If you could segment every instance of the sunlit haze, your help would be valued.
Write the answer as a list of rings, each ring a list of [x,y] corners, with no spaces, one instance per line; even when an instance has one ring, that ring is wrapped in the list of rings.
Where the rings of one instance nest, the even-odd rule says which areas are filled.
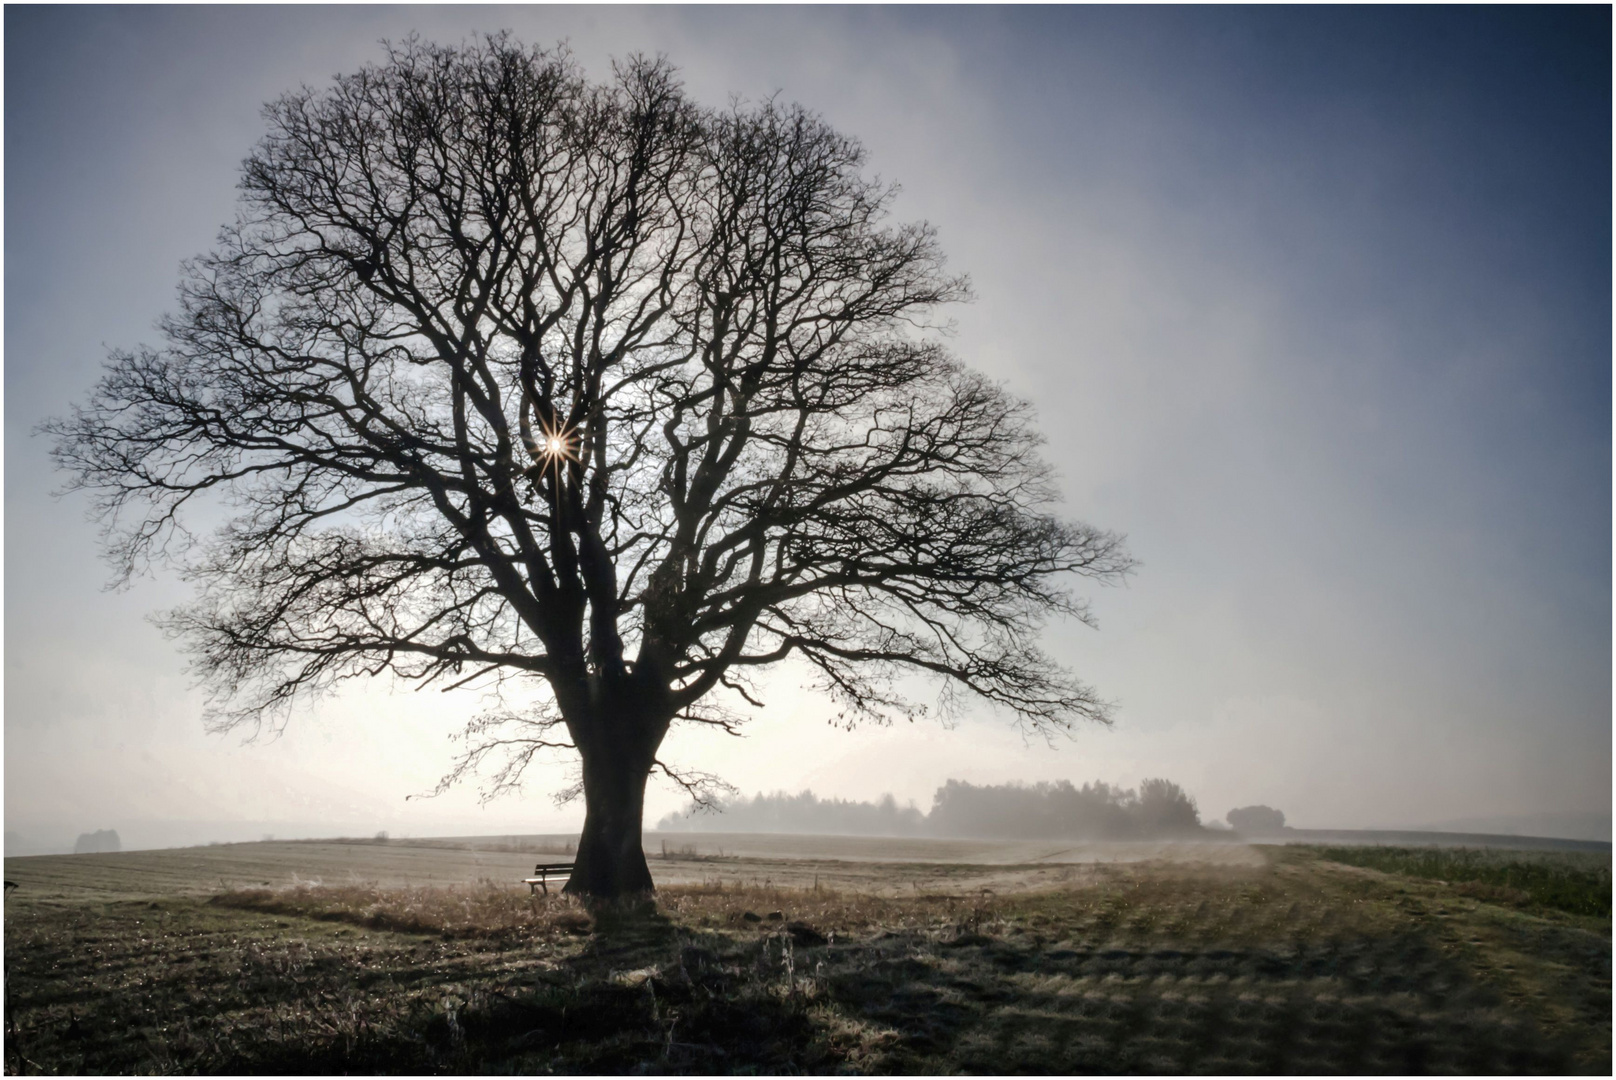
[[[583,804],[552,801],[575,777],[562,761],[532,769],[525,793],[481,804],[474,782],[430,799],[481,699],[471,690],[413,692],[379,680],[309,705],[274,739],[208,734],[179,650],[146,617],[185,600],[189,587],[161,568],[116,593],[83,497],[64,495],[35,425],[84,399],[110,349],[156,343],[181,270],[234,216],[239,164],[263,132],[262,103],[382,58],[381,39],[460,40],[502,28],[535,45],[566,41],[590,76],[604,79],[615,56],[665,53],[700,103],[779,96],[812,108],[867,147],[870,170],[901,184],[895,216],[934,224],[951,270],[970,275],[975,299],[953,309],[948,347],[1034,406],[1070,517],[1125,534],[1140,568],[1119,588],[1076,584],[1099,624],[1051,623],[1044,647],[1115,705],[1116,724],[1046,743],[981,705],[955,719],[843,731],[802,670],[776,669],[742,738],[675,729],[663,756],[739,788],[929,804],[943,782],[1174,780],[1196,799],[1204,821],[1261,802],[1303,828],[1429,827],[1609,838],[1611,797],[1611,81],[1608,8],[1473,8],[11,7],[5,13],[5,828],[23,851],[70,848],[77,833],[116,828],[126,848],[279,836],[528,833],[577,829]],[[685,804],[681,790],[653,779],[647,823]],[[541,436],[552,459],[577,452],[572,432]]]

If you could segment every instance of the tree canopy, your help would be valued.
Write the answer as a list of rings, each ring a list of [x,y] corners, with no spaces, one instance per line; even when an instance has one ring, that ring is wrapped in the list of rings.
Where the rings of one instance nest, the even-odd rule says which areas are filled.
[[[967,297],[967,282],[947,272],[933,229],[890,219],[895,189],[867,175],[862,148],[809,111],[772,100],[712,109],[689,100],[668,62],[634,57],[594,84],[570,57],[498,36],[455,48],[412,40],[388,48],[385,61],[267,105],[267,133],[243,164],[239,214],[209,253],[188,264],[160,347],[115,352],[89,401],[50,425],[57,460],[94,499],[121,580],[156,561],[174,565],[195,585],[195,601],[165,617],[210,691],[215,725],[279,723],[289,703],[353,677],[383,674],[438,685],[514,679],[542,689],[540,711],[485,719],[467,765],[495,747],[511,751],[506,780],[545,745],[578,750],[588,811],[576,885],[604,895],[650,886],[634,863],[644,781],[670,722],[733,723],[714,691],[756,698],[750,671],[793,657],[807,664],[850,721],[905,712],[893,676],[915,671],[1003,708],[1037,731],[1107,717],[1103,702],[1037,648],[1036,632],[1052,612],[1089,619],[1071,576],[1114,581],[1131,565],[1116,534],[1062,519],[1026,406],[948,354],[936,332],[941,307]]]

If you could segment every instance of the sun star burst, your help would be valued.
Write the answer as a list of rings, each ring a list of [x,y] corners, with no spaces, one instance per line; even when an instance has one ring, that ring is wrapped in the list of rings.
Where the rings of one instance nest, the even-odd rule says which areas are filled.
[[[558,419],[553,424],[541,421],[541,437],[538,441],[538,455],[547,470],[553,468],[560,476],[564,463],[579,461],[579,434],[576,428],[570,428]]]

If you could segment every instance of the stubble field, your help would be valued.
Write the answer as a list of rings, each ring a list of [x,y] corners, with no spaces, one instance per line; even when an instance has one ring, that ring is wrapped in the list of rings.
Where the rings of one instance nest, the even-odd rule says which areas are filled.
[[[583,1072],[1171,1072],[1609,1072],[1611,1063],[1609,855],[1532,856],[1499,854],[1360,858],[1337,850],[1234,845],[1047,845],[671,834],[646,840],[660,888],[657,911],[588,913],[564,897],[532,897],[517,882],[535,861],[565,855],[562,838],[251,844],[115,855],[7,859],[5,923],[5,1067],[12,1072],[90,1073]]]

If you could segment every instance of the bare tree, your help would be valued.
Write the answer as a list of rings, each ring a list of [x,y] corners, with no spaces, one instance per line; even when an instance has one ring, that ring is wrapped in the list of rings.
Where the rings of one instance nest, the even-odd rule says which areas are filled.
[[[157,560],[178,567],[196,586],[195,602],[166,616],[211,694],[212,725],[282,723],[288,704],[355,676],[387,673],[426,684],[525,679],[543,689],[539,711],[477,721],[464,767],[504,747],[508,780],[542,747],[576,749],[587,813],[570,890],[604,898],[652,889],[640,841],[644,788],[671,722],[733,724],[713,700],[756,697],[748,672],[795,656],[809,664],[852,721],[905,711],[892,676],[918,671],[1001,706],[1036,731],[1106,717],[1104,705],[1038,650],[1033,637],[1048,613],[1089,614],[1063,583],[1069,573],[1113,581],[1130,567],[1117,536],[1051,516],[1052,488],[1024,407],[950,357],[928,332],[938,306],[964,297],[966,282],[947,275],[931,228],[888,221],[892,189],[864,175],[861,148],[810,113],[773,102],[711,111],[692,104],[663,60],[630,59],[608,85],[589,84],[565,53],[528,49],[503,36],[455,49],[408,40],[378,65],[267,105],[268,133],[244,164],[240,213],[209,255],[188,264],[163,348],[114,353],[90,401],[46,427],[74,486],[92,493],[121,580]],[[222,496],[224,525],[188,532],[201,496]]]

